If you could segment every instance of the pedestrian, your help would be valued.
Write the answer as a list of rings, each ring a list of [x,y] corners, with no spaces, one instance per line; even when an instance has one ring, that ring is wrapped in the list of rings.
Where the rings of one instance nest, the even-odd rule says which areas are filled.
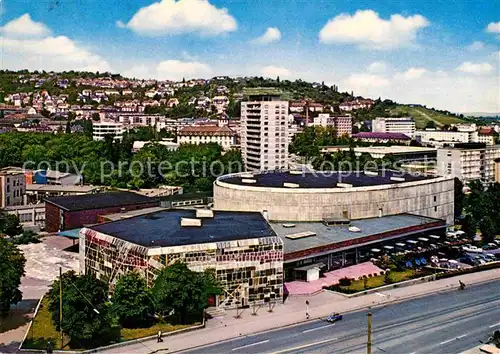
[[[53,347],[51,341],[48,341],[47,344],[47,351],[46,349],[47,354],[52,354],[53,352]]]
[[[306,319],[309,319],[310,315],[309,317],[309,302],[310,301],[306,300]]]
[[[158,331],[157,337],[157,341],[158,343],[163,342],[162,336],[162,332],[160,331]]]

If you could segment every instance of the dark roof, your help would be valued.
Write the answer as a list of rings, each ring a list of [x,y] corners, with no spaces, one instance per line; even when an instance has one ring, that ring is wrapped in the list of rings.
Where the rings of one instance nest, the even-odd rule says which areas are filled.
[[[148,247],[160,246],[164,247],[237,240],[275,236],[277,236],[260,212],[242,212],[214,211],[214,218],[202,218],[202,226],[181,226],[181,218],[196,218],[196,210],[180,209],[170,209],[162,211],[89,227],[91,229],[129,242]]]
[[[290,228],[284,227],[282,222],[271,222],[270,224],[284,243],[284,253],[287,254],[298,252],[310,249],[317,249],[321,253],[321,247],[352,240],[390,232],[392,234],[387,237],[402,236],[408,232],[407,228],[412,227],[420,226],[424,229],[437,227],[442,228],[447,225],[443,220],[412,214],[399,214],[358,220],[354,220],[348,225],[328,226],[321,222],[294,222],[294,227]],[[303,232],[311,232],[316,235],[313,236],[295,239],[288,238],[285,236]],[[349,227],[354,227],[360,228],[360,232],[355,232],[349,231]],[[378,240],[372,242],[382,242],[384,241]],[[434,223],[439,223],[438,227]]]
[[[289,187],[284,187],[284,183],[291,183],[298,184],[300,188],[342,188],[337,186],[338,183],[343,183],[350,184],[354,187],[370,186],[388,184],[395,184],[437,178],[434,176],[426,176],[422,175],[406,174],[400,171],[380,170],[377,176],[366,175],[363,171],[353,171],[352,173],[327,171],[305,172],[298,174],[291,174],[290,172],[282,171],[277,172],[271,171],[264,173],[253,174],[251,178],[244,175],[231,175],[220,177],[219,181],[227,183],[247,186],[287,188]],[[244,179],[253,179],[257,182],[249,184],[241,182]],[[391,180],[391,177],[400,177],[405,179],[404,181],[396,180]]]
[[[395,133],[373,132],[359,132],[361,133],[353,134],[352,136],[353,138],[358,139],[379,139],[398,140],[411,140],[411,138],[406,135],[402,133]]]
[[[88,210],[130,205],[151,203],[159,200],[135,193],[123,191],[125,192],[112,192],[92,194],[65,196],[45,198],[45,202],[52,204],[64,210],[69,211]]]

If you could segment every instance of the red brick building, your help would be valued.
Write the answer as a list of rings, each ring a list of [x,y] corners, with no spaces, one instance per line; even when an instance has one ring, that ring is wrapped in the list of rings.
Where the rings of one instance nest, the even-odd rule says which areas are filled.
[[[54,197],[45,199],[46,226],[45,228],[47,232],[56,232],[80,228],[84,226],[96,224],[99,222],[98,217],[102,215],[117,213],[121,211],[128,211],[159,206],[160,204],[159,200],[131,192],[110,192],[94,194]]]

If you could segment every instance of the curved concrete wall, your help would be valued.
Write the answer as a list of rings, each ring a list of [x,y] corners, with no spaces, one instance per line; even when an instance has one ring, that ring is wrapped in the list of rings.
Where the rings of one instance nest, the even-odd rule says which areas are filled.
[[[268,219],[275,221],[320,221],[324,218],[333,217],[359,219],[406,213],[416,214],[441,219],[445,219],[448,224],[453,224],[454,218],[454,180],[445,176],[421,181],[363,187],[319,189],[295,188],[276,188],[241,185],[226,183],[219,179],[214,182],[214,210],[251,211],[267,211]]]

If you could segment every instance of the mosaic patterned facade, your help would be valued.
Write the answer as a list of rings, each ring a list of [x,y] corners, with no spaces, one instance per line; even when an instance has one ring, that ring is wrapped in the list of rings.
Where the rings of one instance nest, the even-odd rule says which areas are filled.
[[[146,278],[148,286],[152,286],[158,270],[177,261],[185,262],[191,270],[201,272],[207,269],[214,269],[224,293],[216,299],[216,305],[227,308],[272,302],[282,302],[283,294],[283,242],[278,236],[247,239],[235,241],[195,244],[169,247],[143,247],[84,227],[80,232],[80,268],[83,273],[92,273],[98,278],[108,280],[111,290],[119,277],[133,270],[137,270]]]

